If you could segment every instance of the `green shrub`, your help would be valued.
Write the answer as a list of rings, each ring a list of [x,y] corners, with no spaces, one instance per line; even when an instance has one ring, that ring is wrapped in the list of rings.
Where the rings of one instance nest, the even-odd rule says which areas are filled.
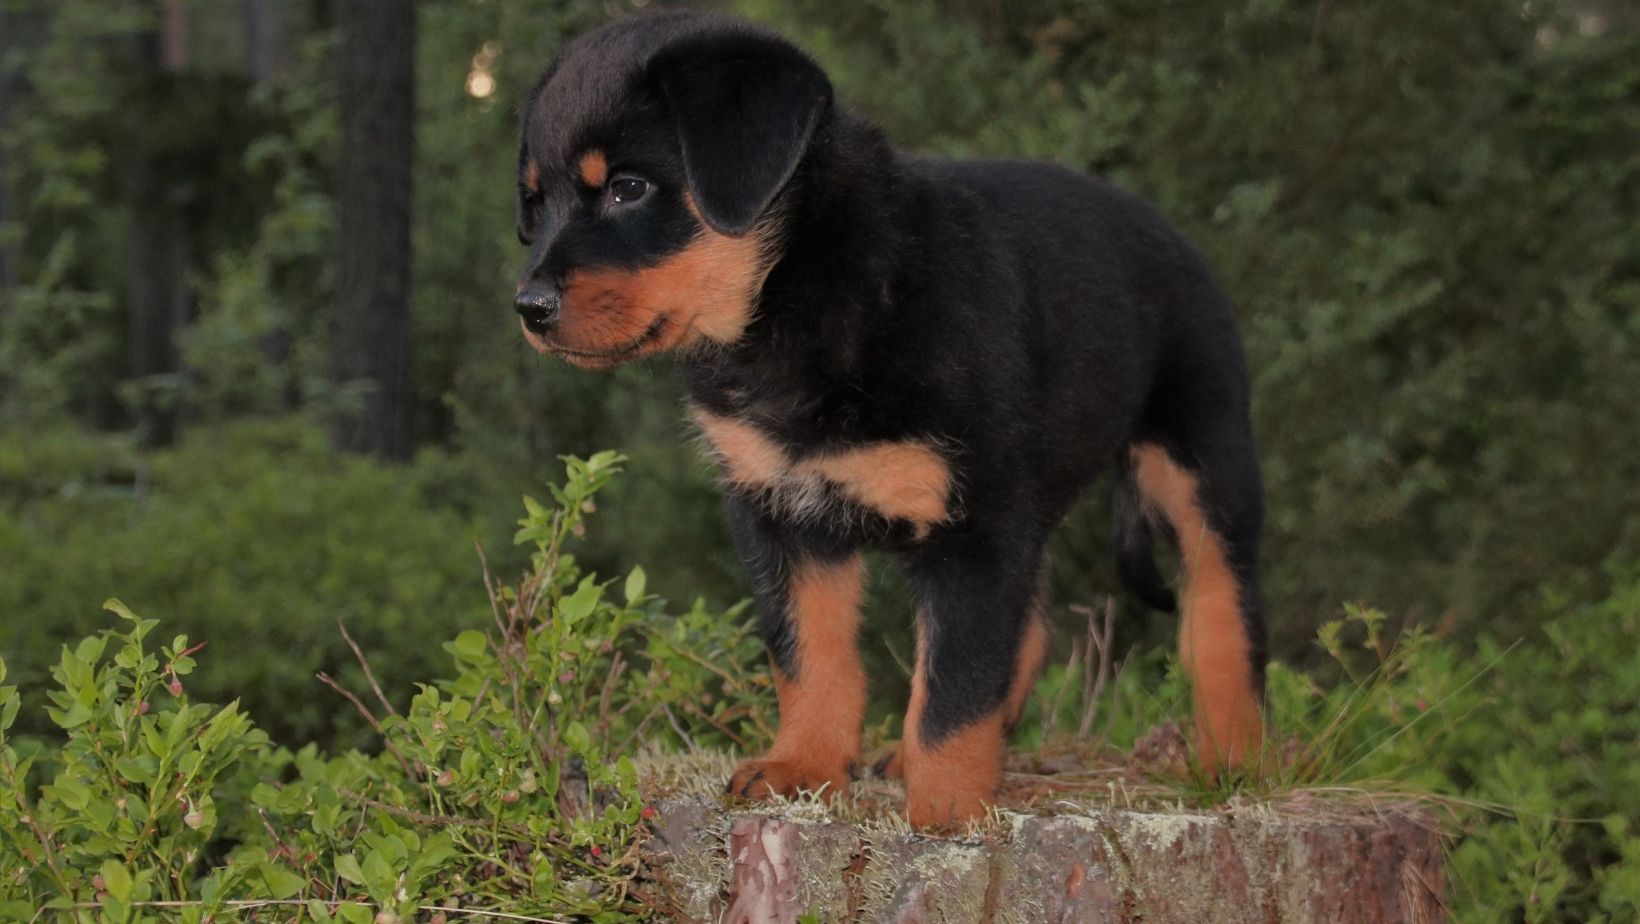
[[[313,744],[296,751],[274,747],[234,702],[221,710],[196,703],[188,690],[199,647],[182,635],[154,654],[149,639],[158,621],[139,618],[117,601],[107,604],[123,623],[61,650],[47,714],[65,737],[47,746],[10,736],[22,702],[16,685],[0,687],[0,914],[21,920],[42,907],[85,921],[205,920],[267,908],[278,919],[372,922],[489,908],[624,920],[644,912],[629,888],[637,869],[636,837],[645,814],[628,750],[638,741],[762,744],[769,677],[744,667],[755,648],[744,622],[699,608],[675,618],[649,593],[640,568],[616,584],[583,572],[565,548],[593,508],[593,495],[619,470],[620,456],[568,459],[568,480],[548,507],[529,499],[516,541],[531,550],[531,565],[516,586],[486,578],[494,627],[462,631],[443,647],[453,657],[453,679],[420,686],[402,714],[366,672],[375,698],[344,692],[380,735],[381,753],[325,755]]]
[[[1324,625],[1318,639],[1333,669],[1301,672],[1276,662],[1270,666],[1268,694],[1272,771],[1259,780],[1215,781],[1186,776],[1166,784],[1170,795],[1207,805],[1235,792],[1270,795],[1298,789],[1355,799],[1363,794],[1423,799],[1456,827],[1449,863],[1451,906],[1457,921],[1614,922],[1640,920],[1640,663],[1640,567],[1611,568],[1612,595],[1599,603],[1579,605],[1551,593],[1526,614],[1541,626],[1525,638],[1505,640],[1484,634],[1471,650],[1417,627],[1396,638],[1378,610],[1346,606],[1345,619]],[[1190,691],[1175,659],[1153,650],[1108,661],[1091,727],[1098,744],[1128,750],[1154,729],[1189,715]],[[1058,746],[1078,732],[1098,657],[1082,657],[1048,668],[1015,741],[1025,746]]]

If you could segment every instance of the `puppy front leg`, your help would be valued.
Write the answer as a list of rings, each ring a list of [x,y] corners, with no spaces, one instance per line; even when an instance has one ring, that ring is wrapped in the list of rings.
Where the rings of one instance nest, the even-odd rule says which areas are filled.
[[[864,565],[856,552],[782,528],[743,499],[731,499],[731,518],[736,546],[754,584],[764,636],[771,658],[781,717],[774,744],[763,757],[743,761],[730,778],[728,792],[753,799],[823,790],[829,797],[845,789],[858,762],[867,683],[856,645]]]

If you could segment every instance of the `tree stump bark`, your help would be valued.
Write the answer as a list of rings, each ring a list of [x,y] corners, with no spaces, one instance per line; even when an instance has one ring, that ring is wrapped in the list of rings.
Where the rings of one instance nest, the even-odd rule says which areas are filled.
[[[672,921],[796,924],[797,920],[969,924],[1048,922],[1175,924],[1314,922],[1369,924],[1441,922],[1446,916],[1442,838],[1427,809],[1407,804],[1346,808],[1330,802],[1295,800],[1292,805],[1250,804],[1211,810],[1137,809],[1086,798],[1055,802],[1046,812],[1002,810],[966,838],[915,835],[892,813],[850,818],[851,811],[804,800],[767,807],[732,806],[698,791],[657,797],[648,871],[656,903]]]

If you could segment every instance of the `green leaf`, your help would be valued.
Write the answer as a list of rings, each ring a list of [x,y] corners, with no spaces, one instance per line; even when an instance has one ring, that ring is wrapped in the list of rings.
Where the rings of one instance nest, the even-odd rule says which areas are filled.
[[[118,617],[134,623],[139,621],[139,617],[130,610],[123,602],[116,598],[108,598],[103,604],[103,609],[117,615]]]
[[[335,872],[342,878],[355,884],[362,886],[366,884],[365,875],[354,855],[350,853],[337,856],[334,863]]]
[[[100,869],[106,889],[111,896],[122,902],[130,902],[133,881],[129,871],[115,859],[110,858],[104,861]]]
[[[373,897],[379,900],[389,899],[393,893],[397,878],[397,870],[380,849],[374,849],[368,853],[362,865],[362,871],[367,880],[366,885]]]
[[[561,602],[560,611],[566,622],[572,625],[583,620],[592,613],[602,595],[602,588],[590,578],[585,579],[573,594]]]
[[[624,594],[626,601],[630,604],[635,604],[641,600],[644,594],[646,583],[646,576],[642,566],[635,566],[629,574],[624,587]]]
[[[150,785],[154,782],[157,768],[156,761],[152,758],[145,755],[139,758],[129,757],[118,757],[114,762],[114,767],[119,776],[128,781],[143,785]]]
[[[83,663],[88,665],[96,663],[101,657],[106,645],[107,637],[102,635],[83,638],[76,649],[76,658]]]
[[[299,893],[306,887],[307,881],[302,877],[271,862],[264,862],[257,865],[257,870],[267,890],[268,897],[275,899],[286,899]]]
[[[64,775],[59,775],[52,785],[41,786],[41,792],[46,798],[57,802],[69,809],[76,811],[83,810],[91,797],[91,792],[85,784]]]
[[[591,750],[591,740],[590,735],[584,725],[577,721],[572,721],[564,728],[563,737],[566,744],[575,751],[583,754]]]
[[[488,649],[488,642],[484,633],[478,630],[468,629],[458,634],[456,638],[445,646],[448,651],[459,659],[468,663],[479,664],[488,663],[491,659]]]
[[[20,708],[21,700],[16,694],[16,686],[0,686],[0,732],[4,732],[12,726]]]

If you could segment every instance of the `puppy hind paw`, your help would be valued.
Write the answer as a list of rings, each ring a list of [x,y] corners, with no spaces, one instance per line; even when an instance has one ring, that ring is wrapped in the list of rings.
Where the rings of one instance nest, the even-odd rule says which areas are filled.
[[[904,779],[904,773],[902,747],[897,743],[881,754],[871,765],[871,774],[875,777],[881,779]]]

